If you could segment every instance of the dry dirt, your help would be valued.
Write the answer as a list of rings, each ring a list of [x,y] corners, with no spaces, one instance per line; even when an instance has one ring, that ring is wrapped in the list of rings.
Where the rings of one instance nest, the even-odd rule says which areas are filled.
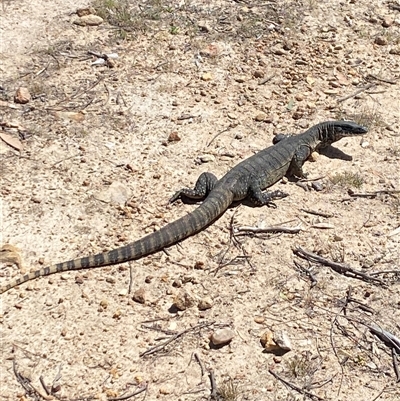
[[[210,398],[209,371],[214,371],[218,400],[399,400],[400,394],[390,346],[372,334],[366,325],[375,324],[400,338],[399,233],[399,211],[400,105],[400,3],[396,1],[356,0],[333,1],[181,1],[147,0],[129,14],[113,0],[101,2],[98,12],[108,18],[101,26],[76,26],[76,10],[87,2],[3,0],[1,4],[0,114],[1,132],[21,141],[20,152],[0,140],[2,241],[17,248],[7,262],[4,254],[0,272],[1,286],[20,274],[50,264],[118,247],[173,221],[197,206],[180,202],[168,206],[168,198],[181,186],[192,186],[202,171],[211,171],[220,177],[241,160],[270,145],[274,134],[301,132],[318,122],[345,117],[368,124],[369,134],[363,139],[342,139],[331,152],[305,164],[309,177],[324,185],[322,192],[284,180],[273,187],[290,193],[273,208],[238,205],[228,210],[214,225],[164,252],[123,265],[55,275],[30,282],[1,295],[1,400],[82,399],[119,399],[143,388],[147,391],[128,399],[205,400]],[[298,246],[383,280],[386,287],[334,272],[330,267],[304,261],[292,252]],[[259,337],[267,330],[287,332],[293,349],[280,357],[263,351]],[[236,236],[237,226],[296,226],[301,224],[303,230],[296,234],[280,233]],[[212,308],[202,311],[195,305],[180,313],[172,307],[175,297],[183,293],[212,302]],[[232,343],[219,349],[210,347],[209,335],[219,327],[230,327],[234,332]],[[88,51],[119,55],[112,66],[90,66],[95,59]],[[33,99],[27,104],[14,104],[14,94],[19,87],[28,87]],[[357,182],[363,185],[355,193],[377,193],[371,197],[349,196],[348,189]],[[175,339],[149,356],[140,354],[170,339]],[[142,288],[145,304],[132,300],[132,293]],[[39,377],[53,393],[47,396]],[[329,217],[313,215],[303,210],[314,210]],[[339,173],[345,182],[331,183]],[[108,17],[105,3],[114,11]],[[255,120],[263,112],[265,121]]]

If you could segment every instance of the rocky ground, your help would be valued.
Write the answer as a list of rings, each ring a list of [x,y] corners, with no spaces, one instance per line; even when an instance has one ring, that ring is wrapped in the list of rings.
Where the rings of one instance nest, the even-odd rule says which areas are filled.
[[[370,132],[362,139],[343,139],[327,152],[304,164],[310,179],[302,183],[284,179],[272,188],[287,191],[290,196],[277,202],[277,208],[256,208],[246,204],[233,206],[214,225],[164,252],[123,265],[53,275],[26,283],[1,295],[0,400],[120,400],[124,399],[171,400],[336,400],[396,401],[400,396],[396,367],[399,363],[400,313],[399,191],[400,127],[400,2],[363,0],[327,1],[183,1],[151,0],[136,2],[121,0],[32,2],[3,0],[1,7],[0,116],[1,201],[2,221],[0,286],[23,273],[58,262],[123,246],[190,212],[197,205],[167,202],[177,188],[192,186],[203,171],[211,171],[219,177],[243,159],[270,145],[275,134],[301,132],[321,121],[347,118],[368,126]],[[289,232],[243,233],[239,229],[244,226],[256,228],[287,227]],[[324,259],[323,263],[307,260],[293,253],[299,247]],[[221,336],[233,337],[228,345],[212,345]],[[288,353],[279,348],[280,337],[290,342]],[[392,341],[376,334],[383,329]]]

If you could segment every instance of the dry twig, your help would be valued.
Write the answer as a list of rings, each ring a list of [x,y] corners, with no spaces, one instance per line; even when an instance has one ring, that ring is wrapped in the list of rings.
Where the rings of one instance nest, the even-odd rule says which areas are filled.
[[[324,398],[322,398],[310,392],[291,383],[283,378],[273,371],[274,370],[269,369],[268,372],[277,379],[279,380],[287,386],[303,395],[308,397],[313,400],[324,401]]]
[[[132,393],[122,396],[114,398],[109,398],[108,401],[120,401],[125,400],[132,397],[137,395],[147,390],[148,385],[147,382],[144,386],[140,387]]]
[[[200,367],[201,371],[201,377],[203,377],[205,372],[205,369],[203,364],[198,354],[199,353],[194,352],[193,357],[194,355],[194,357],[198,363]]]
[[[333,214],[329,213],[325,213],[312,210],[308,209],[302,209],[304,208],[300,209],[302,211],[309,214],[320,216],[325,218],[329,218],[334,216]]]
[[[263,228],[259,227],[249,226],[241,226],[236,228],[237,236],[240,235],[246,235],[246,233],[277,233],[277,232],[293,234],[299,233],[301,230],[301,224],[299,224],[299,225],[295,227],[275,226],[271,226]]]
[[[211,322],[209,323],[202,323],[176,334],[170,338],[163,342],[163,343],[150,348],[143,352],[138,355],[142,357],[153,354],[162,350],[168,345],[179,338],[188,333],[194,331],[213,325],[216,322]]]
[[[353,93],[349,95],[342,97],[337,100],[339,103],[354,97],[367,90],[372,88],[373,87],[377,86],[371,82],[370,84],[368,84],[364,87],[359,89]]]
[[[336,272],[345,276],[357,279],[371,283],[386,286],[384,281],[374,277],[352,268],[350,266],[337,262],[331,261],[311,252],[307,251],[300,247],[297,247],[293,252],[298,256],[309,261],[317,262],[330,267]]]
[[[386,195],[395,196],[396,194],[400,194],[400,190],[380,190],[372,192],[366,193],[356,193],[351,190],[349,190],[348,193],[351,197],[356,197],[371,198],[375,198],[379,195]]]
[[[209,375],[211,386],[211,390],[210,399],[212,400],[216,400],[217,398],[217,388],[216,381],[213,369],[210,369],[209,371]]]

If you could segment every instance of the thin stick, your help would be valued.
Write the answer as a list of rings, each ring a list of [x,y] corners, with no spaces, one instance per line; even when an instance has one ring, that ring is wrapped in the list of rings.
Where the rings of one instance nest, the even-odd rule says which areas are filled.
[[[39,379],[41,384],[47,395],[50,395],[50,393],[49,389],[48,389],[46,384],[45,384],[43,376],[40,376]]]
[[[295,227],[273,226],[262,228],[250,226],[242,226],[235,229],[239,232],[238,236],[241,233],[247,233],[245,232],[256,233],[275,233],[277,232],[294,234],[298,233],[302,230],[301,228],[301,224]]]
[[[397,384],[398,383],[400,382],[400,375],[397,358],[397,354],[394,347],[393,349],[392,347],[391,353],[392,355],[393,365],[397,380]]]
[[[221,131],[218,132],[210,141],[206,146],[207,147],[209,147],[216,138],[223,133],[231,129],[232,128],[230,124],[229,126]]]
[[[163,349],[168,345],[182,336],[192,331],[213,325],[216,322],[212,322],[210,323],[203,323],[190,328],[178,333],[165,341],[165,342],[156,346],[152,347],[145,351],[139,354],[140,357],[147,356],[162,350]]]
[[[383,329],[377,325],[376,324],[372,325],[364,324],[371,332],[377,336],[388,345],[392,347],[390,348],[395,348],[396,352],[400,355],[400,339],[395,336],[391,333]]]
[[[148,385],[146,384],[144,387],[140,388],[134,392],[130,394],[127,395],[114,398],[109,398],[108,401],[120,401],[125,400],[132,397],[137,395],[147,390]]]
[[[209,371],[209,375],[211,386],[211,390],[210,399],[215,400],[217,399],[217,388],[216,381],[213,369],[210,369]]]
[[[352,197],[357,197],[374,198],[378,196],[379,195],[388,195],[393,196],[400,193],[400,190],[379,190],[374,192],[366,193],[356,193],[350,190],[349,189],[348,194]]]
[[[310,278],[311,282],[311,288],[313,288],[317,283],[317,279],[309,267],[308,269],[296,261],[294,261],[294,263],[298,270],[300,270],[301,273],[304,273]]]
[[[130,269],[130,278],[128,290],[128,294],[131,294],[134,280],[133,266],[131,264]]]
[[[258,83],[258,85],[262,85],[270,81],[275,75],[276,74],[273,74],[265,78],[260,80]]]
[[[304,208],[300,209],[302,211],[309,214],[320,216],[325,218],[329,218],[334,216],[333,214],[329,213],[325,213],[316,211],[309,209],[302,209]]]
[[[315,399],[319,401],[324,401],[324,398],[322,398],[312,393],[293,384],[289,382],[280,376],[270,369],[269,368],[268,372],[277,379],[279,380],[287,386],[296,391],[312,399]]]
[[[379,399],[377,398],[381,398],[380,397],[384,392],[386,389],[386,385],[378,394],[373,400],[370,401],[375,401]]]
[[[393,85],[397,84],[397,81],[383,78],[381,78],[377,76],[372,74],[368,74],[366,78],[368,79],[369,78],[374,79],[381,82],[388,83]]]
[[[198,354],[195,352],[193,355],[194,357],[198,363],[200,367],[201,371],[201,375],[203,378],[205,371],[205,369],[203,364]]]
[[[349,99],[354,97],[363,92],[377,85],[371,83],[369,85],[368,83],[365,87],[358,89],[360,90],[355,91],[354,93],[338,99],[337,101],[340,102],[342,102]]]
[[[293,252],[298,256],[304,259],[311,261],[317,262],[330,267],[336,272],[343,275],[364,281],[382,285],[382,286],[386,286],[385,282],[381,280],[374,277],[368,275],[349,266],[344,264],[331,261],[311,252],[307,251],[300,247],[297,247]]]

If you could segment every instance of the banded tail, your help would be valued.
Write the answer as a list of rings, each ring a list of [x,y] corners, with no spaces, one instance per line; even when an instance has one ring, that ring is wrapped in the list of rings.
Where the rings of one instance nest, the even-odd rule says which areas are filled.
[[[68,261],[49,266],[26,274],[8,283],[0,288],[0,294],[4,293],[14,287],[42,276],[46,276],[61,272],[90,268],[94,268],[118,264],[125,262],[139,259],[162,250],[163,249],[189,237],[199,232],[208,226],[224,213],[233,201],[233,194],[223,189],[215,188],[199,207],[190,213],[166,225],[159,230],[125,246],[110,251]]]

